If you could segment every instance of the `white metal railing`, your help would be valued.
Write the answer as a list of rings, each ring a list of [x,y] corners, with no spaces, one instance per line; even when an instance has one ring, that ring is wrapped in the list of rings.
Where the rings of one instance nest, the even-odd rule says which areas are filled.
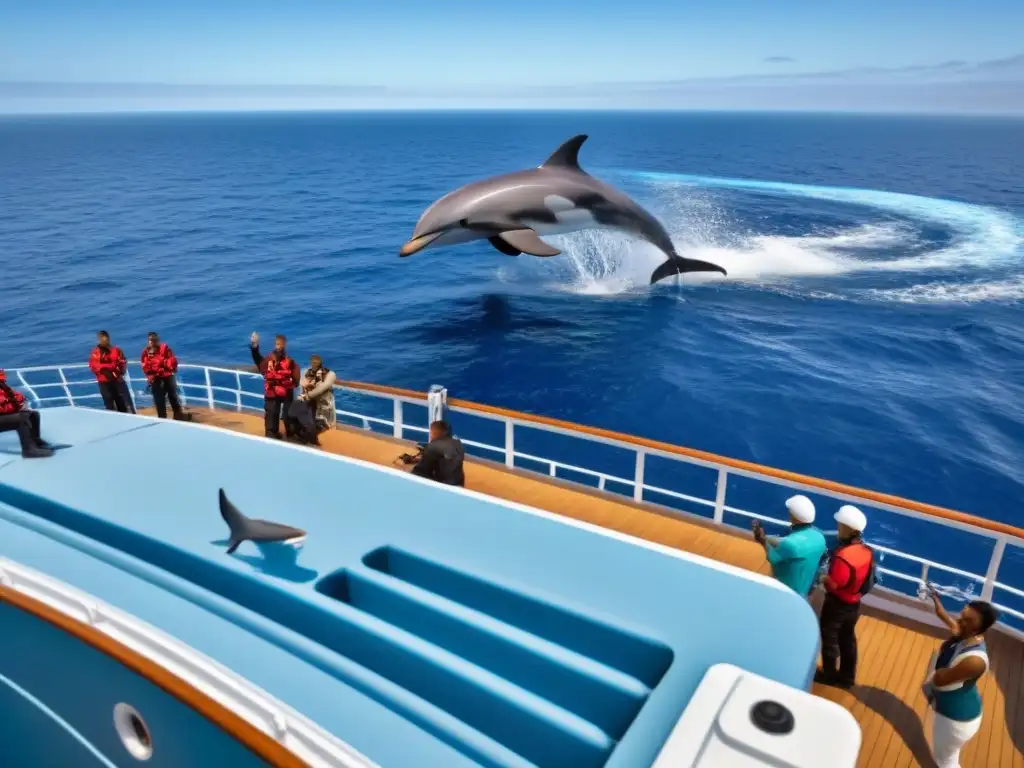
[[[597,489],[608,490],[610,485],[629,489],[634,501],[658,504],[651,496],[684,502],[709,511],[708,515],[716,524],[729,525],[726,514],[785,528],[789,521],[726,504],[727,486],[731,475],[866,506],[968,532],[990,541],[992,548],[985,574],[972,573],[925,557],[872,543],[885,565],[879,565],[880,580],[893,579],[892,586],[879,585],[879,589],[924,598],[926,583],[935,582],[936,572],[967,584],[937,584],[941,591],[961,600],[979,598],[993,602],[1017,634],[1024,626],[1024,612],[995,600],[1004,595],[1024,605],[1024,591],[997,580],[1007,546],[1024,547],[1021,539],[967,522],[931,517],[919,511],[828,489],[704,459],[671,453],[617,439],[575,431],[571,429],[449,404],[449,410],[503,424],[505,437],[501,446],[462,437],[462,443],[515,468],[518,460],[547,466],[546,475],[564,480],[567,472],[595,480]],[[262,411],[262,376],[236,368],[180,364],[177,387],[183,403],[210,408]],[[32,407],[43,408],[58,405],[101,406],[102,402],[92,376],[85,364],[21,368],[8,371],[9,381],[26,395]],[[516,428],[538,430],[623,449],[634,454],[632,478],[516,450]],[[338,421],[351,421],[367,430],[384,429],[400,440],[408,433],[427,434],[426,417],[422,426],[406,422],[404,406],[411,405],[426,409],[426,398],[340,384],[336,389],[343,392],[390,402],[391,419],[337,408]],[[654,485],[645,480],[646,460],[650,456],[718,471],[714,500]],[[147,396],[139,384],[143,380],[138,364],[130,364],[126,380],[135,403]],[[892,567],[894,560],[908,565],[904,568]],[[214,384],[215,376],[226,384]],[[678,508],[659,504],[675,512]]]

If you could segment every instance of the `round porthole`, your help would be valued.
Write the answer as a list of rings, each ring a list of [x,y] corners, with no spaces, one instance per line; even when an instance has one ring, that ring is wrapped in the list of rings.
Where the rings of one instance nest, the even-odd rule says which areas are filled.
[[[124,747],[136,760],[143,761],[148,760],[153,754],[152,739],[148,727],[137,710],[125,703],[118,703],[114,709],[114,724],[118,735]]]

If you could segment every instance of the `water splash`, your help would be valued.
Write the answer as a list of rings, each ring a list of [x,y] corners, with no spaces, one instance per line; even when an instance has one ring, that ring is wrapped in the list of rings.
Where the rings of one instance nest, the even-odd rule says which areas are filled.
[[[1020,272],[1024,242],[1024,221],[1012,213],[976,204],[876,190],[633,171],[628,176],[646,183],[654,196],[645,203],[663,221],[681,255],[720,264],[729,271],[728,279],[710,272],[681,276],[680,283],[737,282],[786,294],[843,300],[930,303],[1024,300],[1024,273]],[[620,295],[648,290],[650,272],[665,258],[654,246],[614,232],[590,230],[552,238],[565,256],[547,260],[524,260],[501,271],[502,280],[541,280],[547,288],[586,295]],[[821,200],[882,212],[898,219],[881,223],[858,224],[796,236],[750,233],[733,221],[714,190],[734,190],[799,199]],[[838,282],[833,290],[802,286],[801,278],[841,279],[846,275],[909,274],[909,285],[878,288],[855,288]],[[924,227],[939,228],[949,236],[938,246],[921,235]],[[970,277],[971,270],[1010,272],[1005,276]],[[964,273],[964,280],[949,280],[949,272]],[[930,271],[941,279],[928,278]]]

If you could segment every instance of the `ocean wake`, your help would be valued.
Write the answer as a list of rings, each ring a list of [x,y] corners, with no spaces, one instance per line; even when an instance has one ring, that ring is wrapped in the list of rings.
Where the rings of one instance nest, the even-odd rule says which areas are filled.
[[[644,172],[633,172],[627,177],[642,182],[651,192],[643,201],[667,227],[681,255],[723,265],[729,272],[728,279],[714,274],[686,275],[684,283],[732,282],[807,297],[910,303],[941,303],[1024,300],[1024,266],[1021,259],[1024,242],[1024,220],[1007,211],[969,203],[875,190]],[[592,295],[613,295],[648,290],[650,272],[664,259],[655,247],[614,232],[592,230],[551,238],[567,258],[530,261],[527,270],[556,290]],[[853,224],[795,235],[760,234],[739,228],[724,209],[719,190],[785,198],[786,206],[802,199],[849,207],[856,212],[881,214],[882,222]],[[883,287],[862,287],[840,277],[873,275],[885,282]],[[508,282],[522,276],[522,266],[505,266],[500,277]],[[936,241],[935,231],[945,235]]]

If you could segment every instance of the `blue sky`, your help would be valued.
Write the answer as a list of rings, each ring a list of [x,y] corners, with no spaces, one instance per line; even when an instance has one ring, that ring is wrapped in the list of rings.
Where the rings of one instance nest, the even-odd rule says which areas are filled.
[[[87,108],[187,108],[533,106],[712,108],[814,108],[870,109],[919,101],[940,111],[1024,111],[1024,3],[1020,0],[691,0],[520,0],[516,2],[437,0],[245,0],[0,0],[0,112]],[[375,89],[349,91],[350,85]]]

